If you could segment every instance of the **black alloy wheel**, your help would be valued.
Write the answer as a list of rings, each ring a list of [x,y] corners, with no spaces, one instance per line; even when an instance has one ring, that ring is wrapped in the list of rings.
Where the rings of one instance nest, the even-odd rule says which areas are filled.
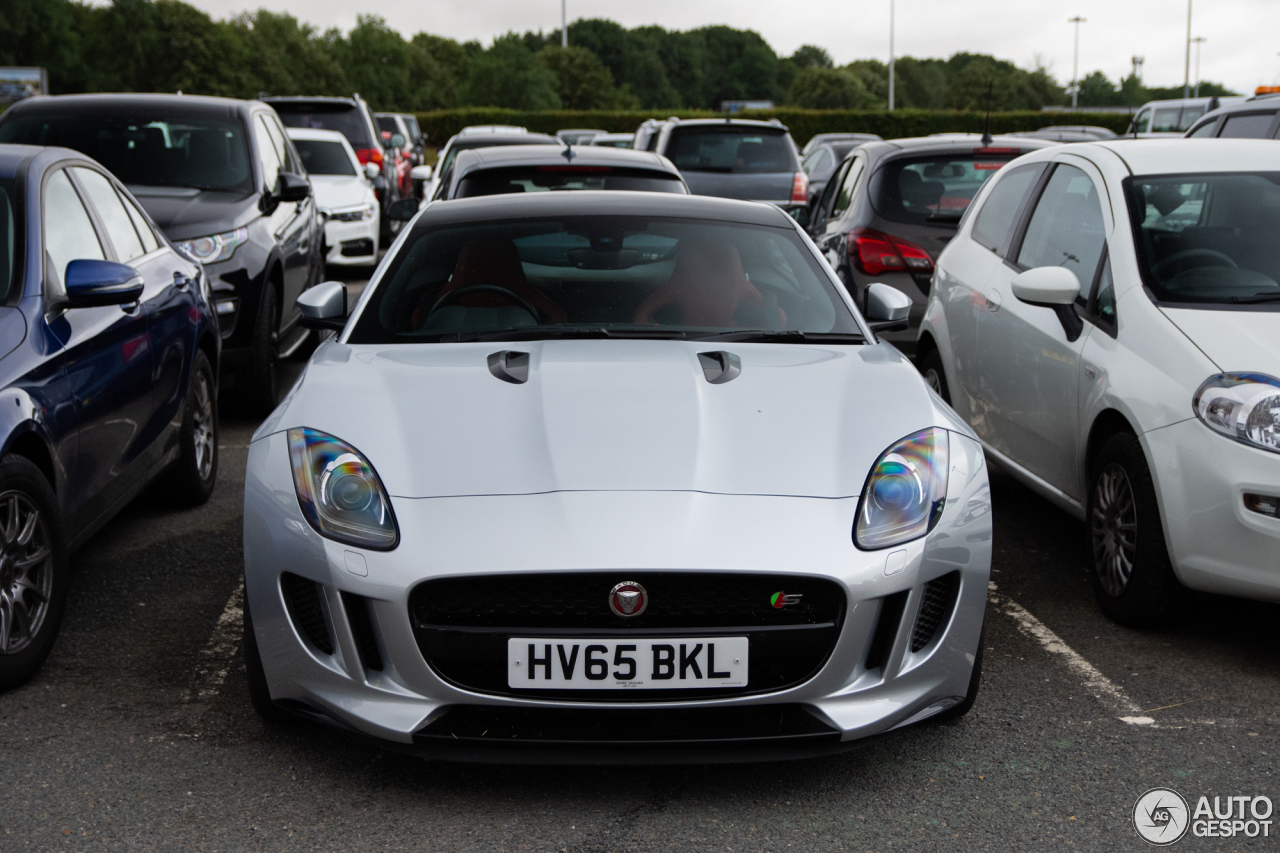
[[[1149,628],[1169,625],[1184,612],[1189,596],[1174,573],[1166,544],[1153,481],[1138,437],[1125,431],[1107,438],[1091,468],[1086,510],[1090,541],[1090,580],[1101,608],[1106,616],[1124,626]]]
[[[195,357],[179,435],[180,455],[166,475],[162,487],[168,497],[181,506],[197,506],[207,502],[216,484],[218,463],[218,416],[216,402],[216,387],[211,366],[206,355],[197,349]]]
[[[26,458],[11,455],[0,461],[0,692],[12,689],[27,681],[43,664],[55,641],[65,607],[68,569],[56,496],[39,468]]]

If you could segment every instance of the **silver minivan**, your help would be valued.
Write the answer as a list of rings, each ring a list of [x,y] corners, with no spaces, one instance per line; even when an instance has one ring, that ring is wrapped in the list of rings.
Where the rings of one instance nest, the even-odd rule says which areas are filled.
[[[1125,134],[1141,138],[1180,137],[1206,112],[1244,101],[1244,97],[1215,97],[1209,97],[1151,101],[1142,105]]]

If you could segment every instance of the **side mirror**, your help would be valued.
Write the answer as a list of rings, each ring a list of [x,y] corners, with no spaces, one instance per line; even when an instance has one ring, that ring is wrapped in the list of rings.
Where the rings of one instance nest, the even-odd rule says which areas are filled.
[[[65,287],[67,303],[72,307],[87,307],[130,304],[139,301],[144,289],[143,280],[140,273],[131,266],[104,260],[85,260],[70,261],[65,272]]]
[[[398,149],[403,148],[407,141],[405,135],[398,133],[393,133],[390,138],[390,147]]]
[[[419,209],[419,201],[415,198],[407,198],[396,201],[389,207],[387,215],[390,220],[404,222],[413,219]]]
[[[1025,303],[1042,306],[1067,306],[1075,302],[1080,293],[1080,283],[1074,272],[1066,268],[1053,266],[1036,268],[1024,271],[1012,280],[1011,287],[1014,296]]]
[[[904,330],[909,327],[909,313],[913,303],[911,298],[897,289],[882,283],[873,283],[868,286],[866,293],[867,318],[873,331],[895,331]]]
[[[296,303],[301,313],[300,323],[305,327],[326,330],[340,330],[344,328],[347,314],[347,293],[345,285],[340,282],[330,281],[319,284],[305,291],[297,297]]]
[[[427,181],[431,179],[434,173],[432,165],[421,165],[411,169],[411,178],[416,181]]]
[[[373,180],[379,177],[381,173],[381,168],[377,163],[369,162],[364,165],[365,176],[370,180]]]
[[[273,196],[278,200],[284,202],[302,202],[311,195],[311,185],[305,177],[294,173],[280,172]]]
[[[801,228],[806,228],[810,225],[811,217],[809,207],[796,207],[788,210],[788,214],[794,219]]]

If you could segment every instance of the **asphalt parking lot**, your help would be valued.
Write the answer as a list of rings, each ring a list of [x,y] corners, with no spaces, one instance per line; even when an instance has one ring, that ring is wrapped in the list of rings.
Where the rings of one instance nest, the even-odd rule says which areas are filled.
[[[1087,582],[1081,525],[1002,475],[993,476],[997,545],[987,618],[985,681],[975,709],[959,722],[918,726],[872,741],[847,754],[804,762],[723,766],[560,768],[450,765],[384,752],[315,726],[268,727],[253,713],[247,698],[240,643],[241,497],[251,422],[223,418],[219,483],[210,503],[193,511],[173,511],[145,494],[73,557],[73,588],[62,633],[44,669],[26,686],[0,697],[0,850],[330,850],[383,849],[543,851],[648,850],[1137,849],[1145,847],[1130,823],[1134,801],[1148,788],[1168,785],[1189,798],[1279,794],[1273,774],[1280,689],[1280,606],[1201,596],[1192,617],[1177,630],[1145,633],[1119,628],[1099,615]],[[1275,828],[1269,838],[1185,838],[1178,847],[1222,851],[1275,847]]]

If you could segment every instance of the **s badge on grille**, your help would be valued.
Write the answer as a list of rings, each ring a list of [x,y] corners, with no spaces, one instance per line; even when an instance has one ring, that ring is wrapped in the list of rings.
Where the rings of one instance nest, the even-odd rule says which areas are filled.
[[[772,607],[779,609],[789,605],[800,604],[803,594],[787,594],[783,592],[777,592],[772,595],[770,601]]]
[[[608,598],[610,608],[617,615],[624,618],[638,616],[644,612],[648,604],[648,596],[644,587],[634,582],[622,582],[614,586],[610,591]]]

